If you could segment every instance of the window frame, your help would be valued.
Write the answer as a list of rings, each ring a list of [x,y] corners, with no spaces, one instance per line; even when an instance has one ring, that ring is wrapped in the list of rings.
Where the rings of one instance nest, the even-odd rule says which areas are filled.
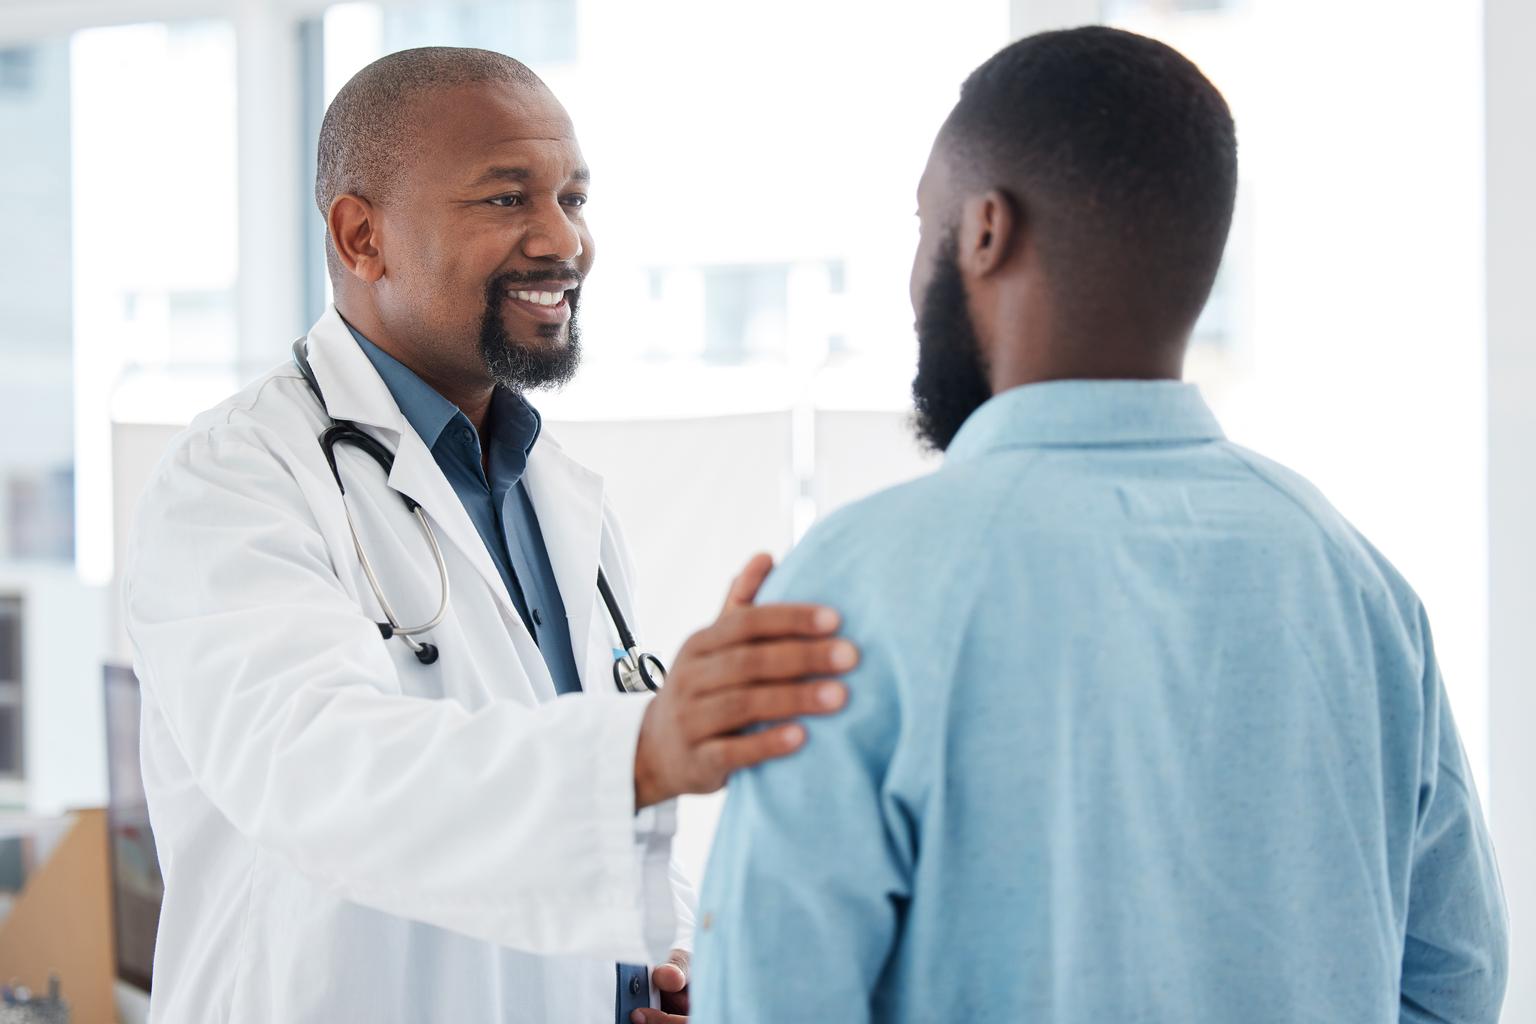
[[[8,624],[14,622],[13,666],[0,662],[0,707],[12,710],[11,728],[15,731],[10,740],[15,760],[14,770],[0,763],[0,783],[25,783],[27,774],[26,723],[26,664],[27,660],[26,615],[27,600],[19,591],[0,591],[0,629],[12,628]]]

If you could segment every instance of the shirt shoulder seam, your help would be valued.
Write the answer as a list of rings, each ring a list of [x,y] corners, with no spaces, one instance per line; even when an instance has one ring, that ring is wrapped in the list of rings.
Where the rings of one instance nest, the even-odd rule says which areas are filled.
[[[1243,453],[1239,446],[1228,442],[1220,446],[1228,456],[1246,469],[1255,478],[1283,498],[1305,517],[1307,521],[1317,528],[1328,548],[1350,566],[1350,575],[1358,581],[1371,583],[1379,589],[1382,582],[1370,580],[1357,570],[1358,553],[1352,553],[1343,548],[1325,523],[1299,498],[1264,471]]]

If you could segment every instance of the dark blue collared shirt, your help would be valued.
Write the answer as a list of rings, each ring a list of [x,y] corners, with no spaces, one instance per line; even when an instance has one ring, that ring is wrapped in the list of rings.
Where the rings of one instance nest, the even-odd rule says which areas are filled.
[[[465,414],[402,363],[393,358],[349,325],[354,337],[376,369],[404,415],[426,445],[462,503],[498,569],[513,602],[540,648],[558,694],[579,692],[582,687],[573,650],[565,608],[530,496],[522,477],[542,426],[538,412],[517,393],[499,387],[493,394],[488,421],[489,458],[483,458],[479,435]]]

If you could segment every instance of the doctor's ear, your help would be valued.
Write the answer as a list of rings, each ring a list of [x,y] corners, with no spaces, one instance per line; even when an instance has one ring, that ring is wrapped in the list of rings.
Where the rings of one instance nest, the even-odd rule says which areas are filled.
[[[1018,207],[1009,195],[999,189],[994,189],[967,199],[963,204],[957,242],[958,246],[957,261],[968,276],[987,277],[1004,265],[1022,240],[1023,220]]]
[[[340,263],[348,273],[370,285],[384,276],[384,263],[378,244],[378,221],[371,203],[359,196],[348,194],[336,196],[330,207],[327,222],[330,238]]]

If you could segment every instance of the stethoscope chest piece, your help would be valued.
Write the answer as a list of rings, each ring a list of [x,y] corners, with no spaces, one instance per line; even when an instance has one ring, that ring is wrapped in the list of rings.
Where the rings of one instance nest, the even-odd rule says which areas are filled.
[[[660,660],[656,656],[631,650],[613,663],[613,677],[618,690],[627,693],[639,693],[658,692],[665,681],[665,670]]]
[[[343,444],[358,449],[372,459],[388,479],[394,466],[394,454],[383,444],[350,421],[332,418],[307,356],[306,340],[300,337],[292,346],[294,361],[330,423],[318,439],[342,499],[342,505],[358,560],[386,620],[375,623],[385,641],[399,637],[423,666],[436,663],[441,655],[437,645],[416,638],[440,626],[449,608],[451,578],[434,530],[418,502],[398,491],[407,511],[415,517],[432,555],[440,582],[440,598],[436,614],[427,622],[414,626],[403,625],[386,597],[378,575],[363,546],[346,497],[346,492],[335,450]],[[600,565],[597,574],[598,588],[625,650],[613,667],[614,680],[620,691],[632,693],[657,692],[665,680],[665,670],[659,658],[640,651]]]

